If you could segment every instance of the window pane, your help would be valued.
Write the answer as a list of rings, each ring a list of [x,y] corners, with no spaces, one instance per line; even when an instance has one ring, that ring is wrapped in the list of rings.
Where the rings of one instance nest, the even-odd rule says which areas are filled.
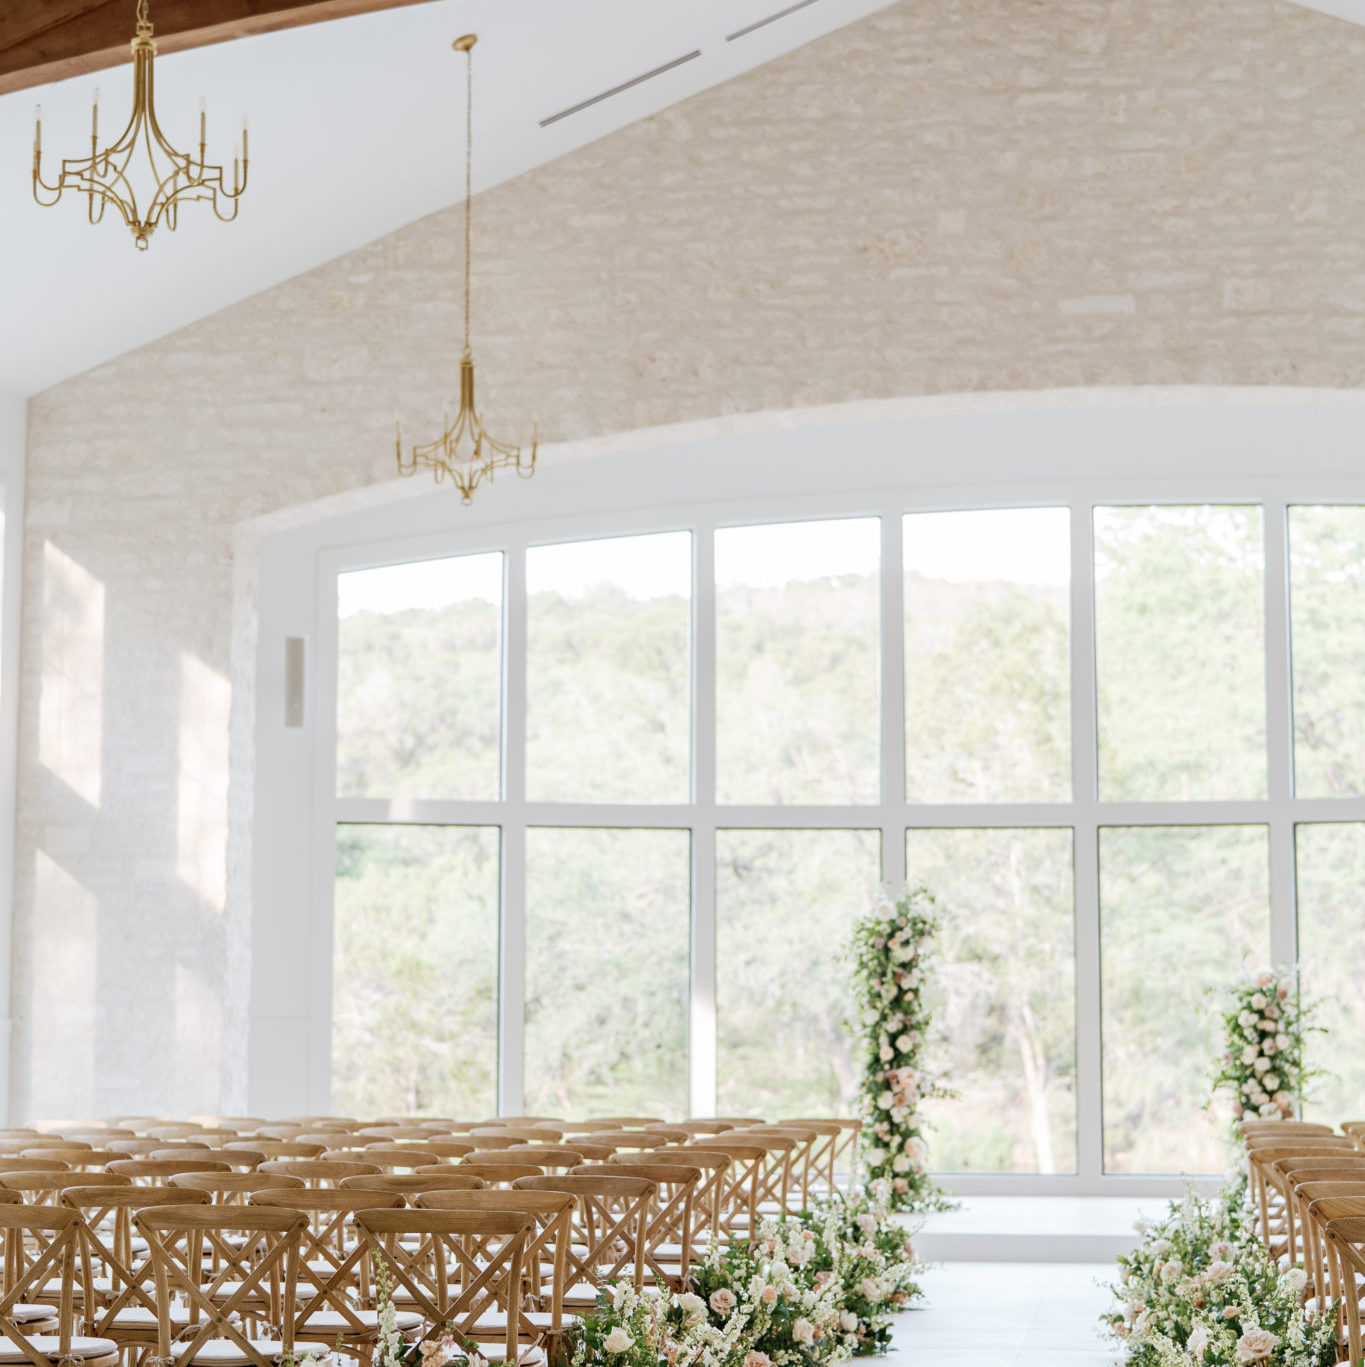
[[[1315,1021],[1326,1033],[1309,1033],[1305,1039],[1308,1067],[1322,1069],[1324,1074],[1310,1082],[1306,1116],[1335,1124],[1360,1118],[1365,1090],[1365,1055],[1357,1045],[1365,1035],[1365,998],[1359,988],[1365,969],[1365,918],[1361,914],[1362,890],[1365,886],[1365,825],[1354,823],[1298,825],[1296,839],[1300,987],[1305,999],[1317,1004]]]
[[[573,1117],[607,1113],[679,1118],[687,1112],[687,1023],[690,935],[690,838],[685,830],[536,829],[527,831],[525,1095],[528,1112]]]
[[[1071,797],[1069,648],[1070,514],[1065,508],[910,514],[904,520],[906,730],[907,795],[916,802],[989,802],[1066,801]]]
[[[691,535],[683,532],[540,547],[527,550],[528,624],[527,669],[527,796],[534,801],[687,802],[689,795],[689,687]]]
[[[338,699],[337,783],[340,796],[454,799],[497,799],[500,785],[502,554],[492,553],[343,573],[338,576]]]
[[[879,791],[878,658],[878,583],[880,528],[877,518],[768,525],[719,530],[715,537],[717,604],[717,796],[721,803],[874,803]]]
[[[840,964],[855,922],[874,894],[880,879],[880,834],[874,831],[734,830],[717,832],[717,1091],[719,1113],[788,1116],[850,1115],[857,1085],[852,1041],[844,1022],[849,1010],[847,974]]]
[[[1225,1139],[1231,1104],[1225,1100],[1206,1114],[1211,1068],[1222,1046],[1222,1022],[1207,990],[1221,990],[1241,972],[1269,962],[1268,838],[1264,826],[1108,828],[1100,831],[1100,860],[1104,1137],[1105,1171],[1124,1173],[1222,1172],[1230,1156]]]
[[[949,1077],[958,1099],[926,1103],[931,1122],[930,1165],[936,1171],[1068,1173],[1076,1171],[1074,901],[1071,831],[1027,829],[924,830],[907,832],[907,881],[933,890],[943,921],[935,980],[936,1066]]]
[[[1296,793],[1301,796],[1322,797],[1365,793],[1365,681],[1359,665],[1365,646],[1365,507],[1294,507],[1289,510]]]
[[[1262,798],[1266,793],[1265,691],[1261,509],[1257,507],[1207,506],[1097,508],[1094,513],[1100,788],[1104,800],[1202,800]]]
[[[338,826],[335,893],[332,1070],[334,1107],[342,1114],[434,1113],[444,1115],[486,1114],[496,1109],[499,888],[499,832],[496,827]]]

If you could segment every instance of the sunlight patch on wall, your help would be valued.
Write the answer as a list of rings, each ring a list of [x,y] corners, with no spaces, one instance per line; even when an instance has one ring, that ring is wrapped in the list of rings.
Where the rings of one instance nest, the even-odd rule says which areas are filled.
[[[177,799],[177,875],[213,909],[221,912],[225,906],[230,686],[227,679],[192,653],[181,651],[180,672]]]
[[[43,592],[42,680],[39,713],[39,753],[41,763],[90,804],[98,808],[101,797],[102,706],[105,602],[105,586],[51,541],[44,543]]]
[[[59,1012],[36,1006],[33,1019],[32,1086],[31,1107],[35,1114],[53,1116],[93,1114],[98,940],[98,910],[95,896],[41,849],[35,855],[36,961],[43,964],[41,1001],[61,1004]]]

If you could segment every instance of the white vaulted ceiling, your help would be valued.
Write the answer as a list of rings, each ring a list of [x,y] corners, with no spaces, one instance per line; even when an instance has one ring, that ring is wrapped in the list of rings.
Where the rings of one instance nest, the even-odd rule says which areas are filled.
[[[143,254],[112,215],[93,229],[76,201],[40,210],[29,193],[34,104],[43,105],[45,169],[50,180],[57,155],[80,155],[88,140],[91,94],[101,88],[102,121],[109,130],[130,102],[130,66],[0,97],[0,387],[30,395],[454,203],[462,192],[463,70],[449,43],[461,32],[477,31],[475,190],[493,186],[884,7],[892,0],[578,0],[435,0],[419,5],[164,56],[157,61],[158,108],[171,141],[186,146],[195,130],[199,96],[208,98],[210,159],[229,160],[242,113],[251,118],[252,182],[237,223],[223,226],[201,207],[185,212],[178,233],[159,235]],[[673,68],[544,127],[541,120],[694,52]]]

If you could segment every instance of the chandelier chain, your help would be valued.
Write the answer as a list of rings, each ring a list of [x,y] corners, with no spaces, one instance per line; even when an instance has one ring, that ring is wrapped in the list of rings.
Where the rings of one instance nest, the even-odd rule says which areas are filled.
[[[466,98],[466,151],[465,206],[464,315],[464,348],[467,353],[470,348],[470,331],[472,236],[472,48],[466,51],[467,65]]]
[[[137,10],[136,17],[137,29],[139,33],[150,32],[152,27],[149,14],[149,0],[137,0]]]

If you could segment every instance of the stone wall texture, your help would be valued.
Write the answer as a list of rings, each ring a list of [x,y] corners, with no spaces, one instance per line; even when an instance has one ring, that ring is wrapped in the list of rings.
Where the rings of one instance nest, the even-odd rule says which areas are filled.
[[[1358,386],[1365,368],[1365,31],[1275,0],[909,0],[480,197],[476,334],[489,425],[535,414],[550,441],[745,411],[937,392],[1170,383]],[[224,885],[234,523],[391,476],[391,414],[438,411],[457,365],[456,216],[447,211],[46,392],[30,404],[16,885],[15,1115],[210,1110],[240,1102],[241,1038],[249,960]]]

